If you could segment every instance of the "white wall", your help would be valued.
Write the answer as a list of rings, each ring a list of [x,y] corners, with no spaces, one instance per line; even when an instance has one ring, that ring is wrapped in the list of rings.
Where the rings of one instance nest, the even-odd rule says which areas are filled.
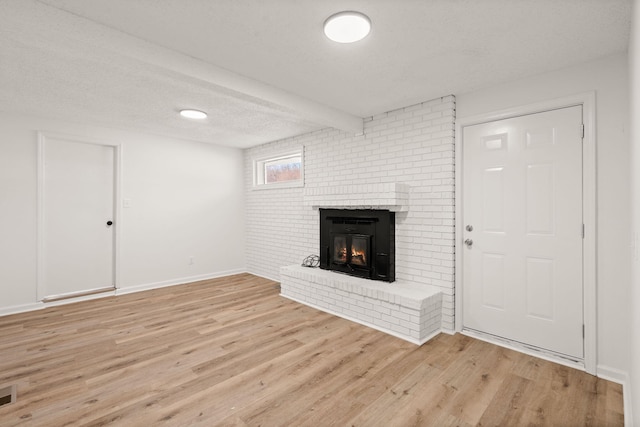
[[[36,162],[37,131],[52,132],[121,144],[123,153],[122,170],[122,197],[131,200],[131,208],[122,208],[122,217],[120,221],[121,251],[118,286],[122,292],[245,271],[242,151],[200,143],[43,119],[0,113],[0,296],[0,314],[36,306]],[[190,256],[196,257],[193,266],[188,263]]]
[[[631,168],[632,174],[630,195],[632,207],[631,231],[635,242],[632,253],[632,273],[630,306],[631,316],[628,329],[631,352],[631,376],[630,387],[625,388],[626,403],[632,411],[633,423],[627,424],[640,426],[640,119],[640,0],[635,0],[634,5],[629,52],[629,57],[631,112]]]
[[[303,188],[252,190],[252,159],[272,155],[304,145],[305,184],[307,188],[364,184],[391,183],[404,183],[410,187],[409,211],[396,213],[396,279],[440,287],[443,294],[442,328],[453,331],[454,235],[454,134],[455,98],[448,96],[365,119],[363,136],[355,136],[332,129],[325,129],[298,137],[270,143],[246,150],[245,159],[247,234],[247,267],[249,272],[279,280],[279,267],[301,263],[307,255],[319,253],[319,211],[303,204]]]
[[[623,53],[578,66],[528,78],[457,96],[457,118],[462,118],[595,90],[597,115],[597,211],[598,221],[597,249],[598,255],[597,273],[598,299],[597,308],[598,324],[597,361],[599,374],[623,381],[629,367],[627,331],[630,319],[627,301],[629,296],[630,262],[628,254],[630,217],[629,188],[629,150],[628,73],[626,55]]]

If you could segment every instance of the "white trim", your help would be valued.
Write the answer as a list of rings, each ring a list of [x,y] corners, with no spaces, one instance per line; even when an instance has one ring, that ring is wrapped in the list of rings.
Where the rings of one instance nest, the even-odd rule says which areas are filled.
[[[34,303],[5,307],[0,309],[0,316],[33,311],[55,306],[64,305],[77,302],[102,298],[111,296],[115,296],[172,286],[229,276],[248,272],[244,269],[231,270],[181,278],[117,289],[100,293],[75,297],[53,301],[45,303],[41,301]]]
[[[623,399],[624,415],[625,427],[633,427],[633,401],[632,392],[631,381],[632,380],[628,379],[623,385]]]
[[[166,287],[173,286],[206,280],[229,276],[239,274],[246,273],[246,269],[233,269],[235,270],[230,270],[213,273],[199,275],[173,279],[164,281],[138,285],[127,287],[121,287],[116,290],[115,295],[121,295]]]
[[[263,184],[254,185],[251,189],[254,190],[282,189],[289,188],[300,188],[305,186],[302,178],[301,180],[289,181],[279,183]]]
[[[278,277],[278,279],[266,276],[267,275],[257,273],[247,270],[246,273],[269,280],[280,283],[280,279]],[[279,267],[278,270],[279,272]]]
[[[113,270],[113,288],[117,290],[120,284],[121,248],[120,242],[121,242],[123,216],[122,213],[122,160],[123,156],[122,152],[123,148],[121,144],[118,144],[113,146],[115,147],[114,160],[115,164],[114,177],[115,182],[114,195],[114,220],[115,226],[114,230],[113,253],[113,259],[114,263]]]
[[[512,350],[545,360],[572,368],[585,371],[583,363],[561,357],[560,356],[549,352],[545,352],[534,347],[524,345],[520,343],[494,336],[490,334],[485,334],[481,332],[467,329],[463,329],[460,333],[467,336],[496,345]]]
[[[79,136],[43,131],[39,131],[37,146],[37,263],[37,270],[36,297],[39,302],[47,297],[44,274],[45,254],[44,228],[45,224],[45,163],[46,143],[47,139],[60,139],[80,143],[113,147],[114,151],[113,180],[114,180],[113,221],[115,225],[113,239],[113,264],[112,271],[113,289],[117,289],[119,283],[120,245],[121,195],[121,175],[122,145],[118,143]]]
[[[596,143],[596,93],[592,91],[547,101],[456,119],[455,153],[455,181],[462,190],[462,129],[467,126],[579,105],[583,106],[583,122],[585,126],[585,133],[583,143],[583,221],[585,225],[585,237],[583,243],[583,312],[585,329],[584,348],[584,369],[591,374],[596,374],[597,348],[597,273],[596,269],[597,255],[597,228]],[[455,251],[455,295],[461,296],[455,299],[455,330],[461,332],[463,327],[462,310],[462,251]],[[456,191],[455,224],[455,236],[456,247],[461,247],[463,236],[461,218],[463,218],[462,191]]]
[[[304,187],[304,180],[305,176],[304,171],[304,165],[305,161],[304,156],[304,146],[298,146],[296,148],[271,154],[252,158],[252,165],[253,183],[252,190],[258,190],[284,188]],[[264,170],[262,169],[265,163],[295,156],[300,156],[300,179],[273,183],[265,183]]]
[[[0,317],[8,315],[23,313],[44,309],[51,307],[69,304],[84,301],[102,298],[116,295],[115,289],[103,292],[87,295],[66,298],[53,301],[44,302],[40,301],[33,303],[19,305],[0,308]]]
[[[584,341],[585,363],[585,368],[588,373],[595,374],[597,363],[597,188],[596,127],[596,95],[594,91],[583,95],[583,121],[585,128],[583,144],[583,222],[585,226],[585,234],[583,246],[583,276],[585,337]]]
[[[462,200],[462,139],[461,137],[464,120],[456,117],[455,125],[454,144],[454,179],[455,187],[454,198],[455,196],[454,221],[454,332],[462,332],[462,322],[463,318],[462,313],[463,308],[462,301],[462,255],[458,249],[463,247]]]
[[[45,304],[65,299],[69,299],[98,294],[114,293],[115,287],[105,287],[103,288],[88,289],[65,294],[57,295],[48,295],[43,301]]]
[[[34,303],[24,304],[5,307],[0,308],[0,316],[2,316],[20,313],[38,310],[46,307],[45,303],[39,302]]]
[[[620,384],[624,386],[629,380],[629,376],[627,372],[615,368],[607,367],[609,366],[597,365],[597,376],[600,378]]]
[[[111,297],[116,295],[116,289],[112,289],[110,290],[106,290],[103,292],[96,293],[92,293],[87,295],[69,296],[68,298],[57,299],[52,301],[47,301],[43,302],[43,308],[46,308],[64,305],[72,303],[104,298],[107,297]]]
[[[37,153],[37,216],[36,233],[37,237],[36,260],[36,299],[41,302],[45,297],[44,273],[45,257],[44,223],[45,225],[44,214],[45,164],[45,137],[43,133],[38,132]]]
[[[631,392],[630,378],[628,373],[624,371],[606,366],[598,365],[597,368],[597,377],[623,385],[623,402],[625,426],[632,427],[633,423],[632,410],[633,403]]]

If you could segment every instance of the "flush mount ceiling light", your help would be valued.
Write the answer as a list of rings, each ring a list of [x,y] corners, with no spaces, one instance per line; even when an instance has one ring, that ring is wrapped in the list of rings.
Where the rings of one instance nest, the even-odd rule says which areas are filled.
[[[207,115],[206,113],[198,110],[188,109],[182,109],[184,110],[180,110],[180,115],[187,118],[194,119],[204,119],[208,116]]]
[[[344,11],[331,16],[324,22],[324,32],[327,37],[333,41],[340,43],[352,43],[363,39],[369,34],[371,27],[371,23],[368,17],[362,13],[351,11]]]

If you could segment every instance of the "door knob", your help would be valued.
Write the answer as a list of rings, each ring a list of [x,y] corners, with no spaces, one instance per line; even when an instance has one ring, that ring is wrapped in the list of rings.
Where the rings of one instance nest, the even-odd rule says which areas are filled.
[[[471,239],[467,239],[463,242],[469,247],[471,247],[473,243],[473,240]]]
[[[110,226],[114,223],[110,220],[106,222],[107,227],[108,226]]]

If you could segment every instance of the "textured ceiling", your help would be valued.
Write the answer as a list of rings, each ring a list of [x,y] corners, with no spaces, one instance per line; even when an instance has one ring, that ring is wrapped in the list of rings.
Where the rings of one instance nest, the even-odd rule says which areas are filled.
[[[330,126],[357,132],[354,122],[364,117],[449,94],[457,94],[526,76],[565,67],[628,49],[631,0],[178,0],[0,0],[0,110],[86,122],[226,145],[245,147]],[[349,46],[329,42],[321,32],[324,19],[341,10],[360,10],[372,19],[372,32],[365,40]],[[205,123],[189,121],[175,115],[178,109],[188,107],[202,109],[211,114]]]

